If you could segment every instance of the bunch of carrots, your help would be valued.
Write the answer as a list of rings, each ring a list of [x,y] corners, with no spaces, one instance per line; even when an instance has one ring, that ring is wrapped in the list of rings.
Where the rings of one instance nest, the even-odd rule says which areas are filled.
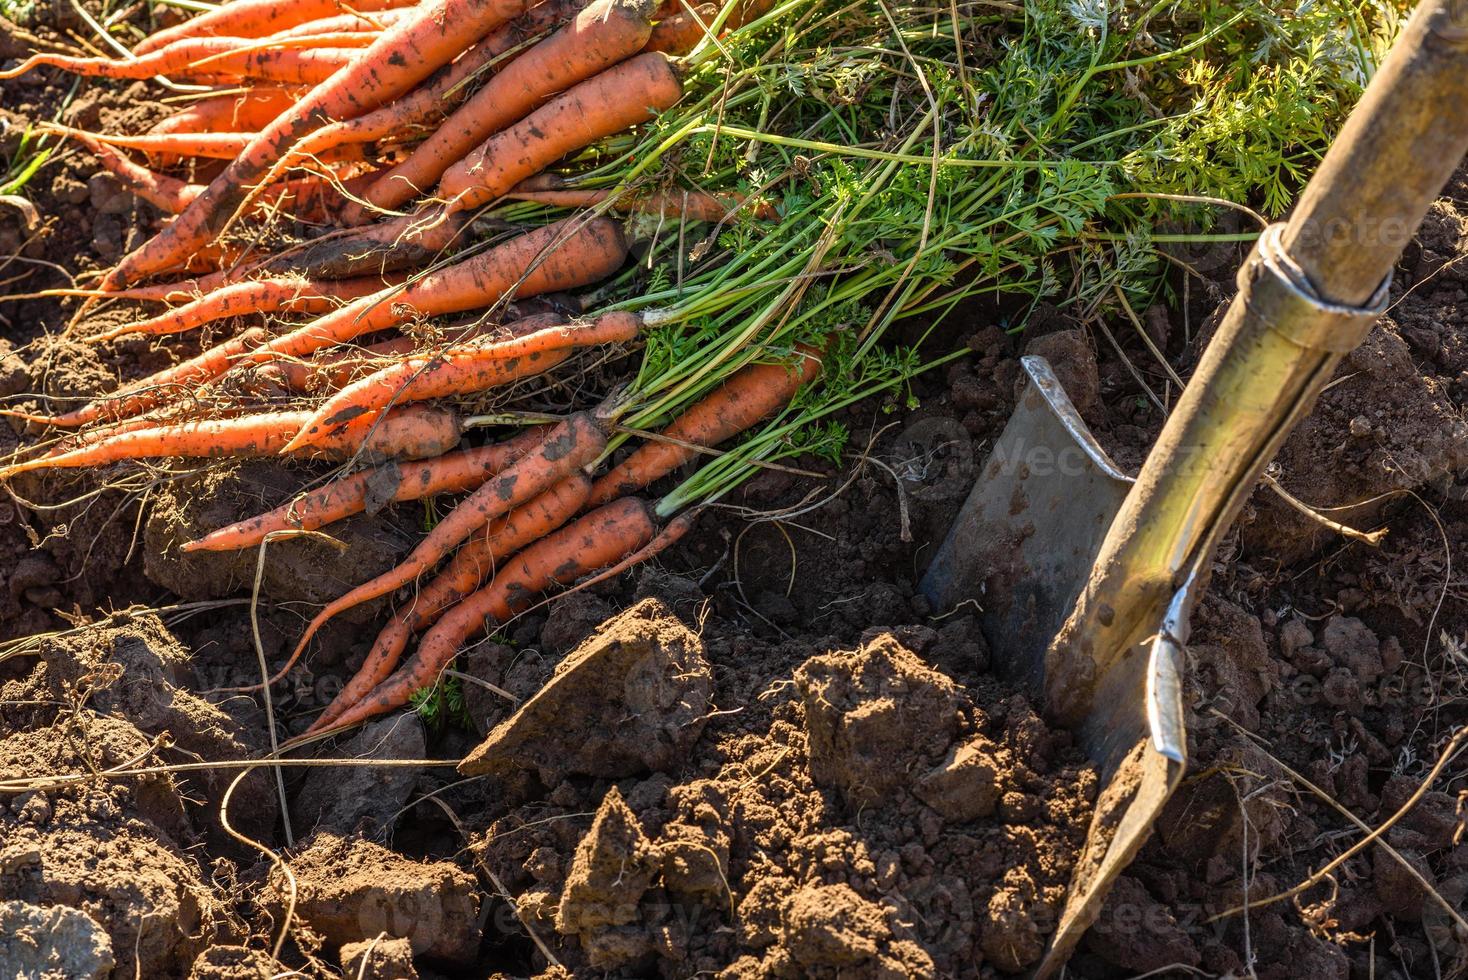
[[[145,133],[107,134],[57,126],[130,191],[165,214],[160,230],[87,289],[51,290],[82,300],[68,331],[91,343],[139,337],[202,351],[157,374],[76,407],[39,405],[5,413],[65,434],[0,468],[0,476],[146,460],[256,456],[332,461],[334,477],[276,508],[182,545],[187,552],[258,548],[273,534],[316,530],[366,509],[388,484],[394,501],[460,497],[399,566],[335,599],[314,618],[271,683],[286,675],[327,620],[360,603],[395,595],[398,603],[361,669],[312,729],[343,727],[401,706],[436,678],[474,633],[509,621],[545,593],[622,571],[676,542],[705,507],[763,468],[803,454],[838,458],[846,435],[832,414],[963,353],[923,360],[882,338],[896,319],[924,315],[931,327],[968,296],[1004,289],[1053,293],[1052,253],[1075,252],[1096,267],[1094,225],[1156,218],[1112,203],[1127,157],[1154,137],[1160,93],[1124,97],[1092,81],[1109,69],[1101,49],[1078,49],[1061,2],[1013,9],[972,1],[926,6],[871,0],[662,0],[235,0],[146,38],[123,60],[39,53],[0,77],[46,68],[105,78],[170,78],[211,88]],[[1134,56],[1128,39],[1101,35],[1106,55],[1139,71],[1215,37],[1186,19],[1136,26],[1148,54]],[[589,365],[639,350],[639,368],[614,386],[593,380]],[[1044,56],[1057,96],[1035,96],[1017,59]],[[142,304],[128,322],[93,328],[99,303]],[[578,393],[537,412],[537,384]],[[642,494],[685,466],[691,471],[654,502]],[[484,443],[476,433],[490,425],[514,428]]]
[[[659,514],[636,493],[697,455],[778,411],[820,370],[819,350],[735,372],[644,446],[593,480],[620,410],[615,400],[490,444],[460,448],[464,420],[444,401],[481,396],[548,373],[581,349],[634,346],[646,328],[641,315],[621,310],[587,316],[571,294],[623,269],[630,246],[621,221],[580,210],[561,220],[503,228],[473,244],[459,239],[475,209],[503,198],[576,208],[603,203],[608,195],[566,189],[544,170],[568,155],[645,123],[680,100],[683,70],[675,57],[710,35],[699,15],[658,10],[650,0],[378,0],[346,10],[335,0],[237,0],[147,38],[124,60],[37,54],[2,77],[46,66],[105,78],[171,78],[223,87],[134,136],[51,128],[81,143],[134,194],[172,215],[159,233],[104,277],[83,308],[105,298],[167,304],[165,310],[92,335],[98,343],[141,334],[166,340],[247,313],[301,318],[271,331],[248,328],[157,374],[64,413],[11,410],[9,415],[74,434],[0,470],[0,476],[154,458],[289,455],[367,464],[275,509],[182,545],[185,551],[251,549],[273,532],[317,529],[367,508],[368,488],[392,474],[397,502],[456,492],[465,496],[398,567],[330,603],[307,629],[281,675],[296,661],[322,623],[349,607],[421,582],[378,641],[367,663],[315,726],[347,725],[401,705],[436,676],[474,631],[509,619],[539,594],[610,566],[626,567],[664,548],[692,523]],[[272,256],[237,245],[282,210],[334,228],[330,234]],[[625,202],[627,207],[720,223],[744,200],[690,192]],[[425,350],[409,334],[356,343],[435,316],[487,309]],[[204,170],[212,159],[228,161],[207,183],[187,183],[168,169]],[[230,407],[183,418],[213,392],[230,392]],[[240,411],[240,388],[260,393],[261,411]],[[424,633],[417,656],[400,663],[414,633]],[[762,219],[775,217],[769,206],[750,202]]]

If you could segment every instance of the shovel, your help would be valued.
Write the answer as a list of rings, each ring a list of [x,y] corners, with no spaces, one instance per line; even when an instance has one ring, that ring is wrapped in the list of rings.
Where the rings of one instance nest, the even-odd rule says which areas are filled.
[[[1064,907],[1036,977],[1055,976],[1098,913],[1109,887],[1136,855],[1185,769],[1187,744],[1181,693],[1189,618],[1213,550],[1293,426],[1307,414],[1344,355],[1357,346],[1386,307],[1391,271],[1433,200],[1468,149],[1468,0],[1423,0],[1286,222],[1266,228],[1238,274],[1239,291],[1135,480],[1120,472],[1087,430],[1047,364],[1038,357],[1023,358],[1028,387],[919,587],[937,609],[975,602],[998,669],[1028,683],[1040,696],[1050,719],[1072,728],[1101,773],[1101,791]]]

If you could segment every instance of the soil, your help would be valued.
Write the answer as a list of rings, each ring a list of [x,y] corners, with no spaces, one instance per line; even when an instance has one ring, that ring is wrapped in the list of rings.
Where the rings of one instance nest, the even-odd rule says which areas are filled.
[[[0,642],[0,732],[0,975],[47,968],[68,976],[258,978],[289,968],[320,976],[995,977],[1033,967],[1051,932],[1088,826],[1100,778],[1065,730],[1049,726],[1020,687],[998,675],[971,608],[931,609],[914,586],[1018,397],[1020,353],[1042,353],[1118,463],[1135,470],[1162,422],[1137,379],[1163,391],[1162,373],[1127,322],[1108,324],[1120,351],[1092,324],[1041,308],[1022,335],[1002,331],[1001,309],[969,308],[952,317],[939,341],[966,344],[972,353],[915,386],[918,405],[865,405],[848,415],[853,452],[820,480],[768,471],[729,502],[763,513],[805,502],[801,516],[773,521],[718,509],[655,564],[522,617],[462,657],[463,710],[394,715],[314,755],[435,764],[246,770],[272,743],[264,703],[246,687],[280,666],[303,622],[324,599],[394,563],[431,516],[421,505],[396,506],[331,527],[344,550],[310,539],[273,543],[266,554],[178,556],[178,541],[274,504],[329,470],[304,464],[110,471],[21,480],[0,503]],[[1461,838],[1468,763],[1454,759],[1382,838],[1292,901],[1264,902],[1301,882],[1415,797],[1451,733],[1468,721],[1468,607],[1459,545],[1468,539],[1468,507],[1460,480],[1468,450],[1468,171],[1451,183],[1402,261],[1389,312],[1275,460],[1272,474],[1296,497],[1356,527],[1388,529],[1379,548],[1329,532],[1261,487],[1221,547],[1189,643],[1189,774],[1071,962],[1072,976],[1438,977],[1468,975],[1468,941],[1446,910],[1468,906],[1468,846]],[[0,209],[0,283],[0,396],[93,394],[188,355],[188,342],[81,345],[61,336],[69,301],[5,298],[66,282],[58,272],[102,268],[159,221],[70,153],[49,164],[26,190],[45,222],[31,233],[19,213]],[[86,126],[133,125],[162,113],[145,86],[82,85],[42,73],[0,85],[6,155],[27,122],[56,116]],[[271,701],[277,740],[301,732],[364,657],[391,598],[341,616]],[[1177,280],[1178,302],[1144,311],[1144,326],[1178,372],[1192,368],[1229,283]],[[0,424],[0,453],[40,436]]]

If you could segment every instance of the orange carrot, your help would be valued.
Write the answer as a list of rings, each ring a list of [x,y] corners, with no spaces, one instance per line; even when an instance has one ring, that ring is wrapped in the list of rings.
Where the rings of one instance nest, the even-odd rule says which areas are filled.
[[[785,364],[756,364],[745,367],[690,407],[663,430],[663,435],[699,446],[711,447],[736,435],[788,404],[800,387],[817,376],[822,365],[820,352],[802,345],[800,362],[793,366]],[[595,482],[589,504],[593,506],[642,488],[696,456],[696,450],[674,444],[648,441]]]
[[[589,513],[572,524],[534,543],[507,562],[490,583],[449,610],[424,636],[417,651],[402,668],[334,719],[334,727],[351,725],[406,704],[414,692],[433,683],[441,670],[450,662],[469,637],[490,623],[501,624],[534,602],[534,597],[557,584],[566,584],[639,548],[654,535],[654,525],[646,502],[633,498],[624,498]]]
[[[441,175],[489,136],[517,122],[552,95],[590,77],[639,51],[651,33],[651,0],[595,0],[565,26],[499,71],[403,162],[384,174],[365,196],[367,205],[344,215],[350,225],[370,219],[373,209],[390,210],[414,199],[433,186]]]
[[[145,79],[160,75],[196,77],[206,74],[241,74],[251,55],[314,48],[327,50],[351,46],[363,41],[360,34],[344,33],[319,38],[296,39],[292,42],[273,42],[273,48],[261,48],[261,41],[238,38],[210,38],[188,39],[146,55],[127,59],[82,58],[52,53],[36,53],[13,69],[0,71],[0,80],[17,77],[37,67],[53,67],[78,75],[119,79]]]
[[[337,614],[405,586],[434,567],[450,551],[485,524],[522,505],[595,459],[606,443],[600,423],[590,414],[582,411],[546,432],[541,445],[480,486],[438,523],[402,563],[331,602],[311,621],[287,662],[269,683],[273,683],[288,672],[320,627]]]
[[[593,142],[648,121],[678,101],[682,94],[681,82],[671,60],[659,53],[644,53],[576,85],[508,129],[496,134],[444,174],[439,191],[453,202],[451,210],[474,209],[504,194],[522,179],[540,171],[554,161]]]
[[[264,385],[273,385],[282,390],[300,394],[326,392],[335,392],[360,377],[369,374],[401,357],[413,354],[421,346],[413,337],[400,337],[359,348],[345,347],[341,349],[322,352],[308,360],[279,360],[259,367],[255,373],[258,382]]]
[[[200,379],[214,378],[225,371],[245,352],[259,345],[266,335],[262,328],[253,328],[222,344],[205,351],[196,357],[160,372],[76,410],[56,416],[1,409],[0,414],[46,425],[73,428],[104,420],[119,420],[145,412],[164,402],[175,401],[179,390],[189,392]]]
[[[89,133],[57,125],[45,125],[41,129],[80,140],[84,137],[114,147],[136,150],[151,156],[166,155],[170,158],[195,157],[210,159],[231,159],[252,139],[252,134],[218,132],[145,134],[133,136]]]
[[[590,489],[590,481],[579,472],[555,485],[542,494],[486,526],[483,533],[475,535],[458,550],[442,572],[413,596],[380,632],[362,666],[308,731],[322,730],[391,674],[413,634],[434,623],[453,604],[476,591],[507,557],[560,528],[580,510]]]
[[[412,13],[412,7],[398,7],[369,14],[341,13],[304,22],[272,33],[264,37],[262,41],[279,40],[343,33],[358,33],[369,34],[378,33]]]
[[[658,21],[644,50],[666,53],[672,55],[682,55],[691,52],[695,46],[707,36],[707,27],[712,24],[720,9],[714,4],[702,4],[692,11],[682,10]]]
[[[180,547],[182,552],[238,550],[253,547],[271,532],[292,529],[313,530],[367,510],[370,493],[387,479],[395,486],[390,502],[401,502],[472,489],[540,445],[544,434],[539,427],[529,429],[506,441],[482,447],[466,449],[421,462],[382,467],[361,471],[299,496],[269,512],[215,530]]]
[[[296,268],[313,276],[346,277],[392,262],[420,262],[447,247],[470,212],[510,191],[517,183],[541,171],[564,156],[645,121],[675,103],[681,94],[681,84],[671,62],[662,53],[641,54],[570,88],[512,126],[492,136],[443,175],[437,192],[450,203],[363,228],[358,233],[316,243],[292,258]]]
[[[426,0],[409,16],[379,35],[373,45],[355,54],[350,65],[320,84],[293,107],[280,115],[165,229],[127,257],[104,280],[103,289],[120,289],[152,274],[179,266],[187,257],[212,238],[235,213],[257,180],[301,138],[331,119],[356,118],[407,93],[442,66],[449,63],[489,31],[520,15],[528,5],[527,0]]]
[[[254,353],[260,363],[280,356],[304,357],[323,347],[348,342],[367,333],[399,325],[416,316],[432,316],[492,305],[509,293],[522,297],[579,287],[606,277],[622,265],[628,249],[620,224],[603,218],[582,222],[573,219],[540,227],[446,268],[425,275],[400,290],[394,288],[358,300],[264,345]]]
[[[118,180],[124,190],[168,213],[176,213],[184,208],[195,195],[184,181],[158,174],[132,161],[110,146],[95,139],[91,135],[76,131],[71,136],[84,145]]]
[[[312,444],[317,434],[327,432],[334,425],[388,405],[481,391],[545,372],[565,358],[575,348],[630,341],[639,337],[643,321],[633,313],[615,312],[588,322],[548,325],[561,319],[553,313],[530,319],[547,322],[544,328],[502,340],[490,335],[432,356],[409,358],[351,384],[327,400],[287,448],[290,452]]]
[[[210,322],[234,316],[285,311],[303,313],[319,313],[335,309],[352,300],[380,292],[392,284],[381,277],[366,277],[344,280],[310,281],[298,278],[276,277],[228,284],[199,299],[151,318],[118,326],[93,338],[98,341],[108,341],[127,335],[142,334],[154,336],[190,331]]]
[[[0,480],[37,469],[96,467],[116,462],[146,458],[258,456],[276,455],[306,419],[308,413],[281,412],[214,420],[205,420],[129,430],[59,455],[38,458],[0,468]],[[442,454],[456,444],[460,435],[458,421],[454,414],[421,406],[408,406],[379,420],[369,419],[365,425],[347,425],[330,443],[317,446],[315,453],[339,459],[361,453],[371,456],[423,458]]]
[[[204,98],[165,118],[148,130],[149,134],[220,132],[253,132],[264,126],[301,97],[301,91],[278,87],[258,86],[241,92]]]
[[[666,215],[687,220],[717,222],[725,219],[745,205],[745,201],[734,195],[716,195],[699,191],[657,191],[650,194],[623,194],[612,200],[611,208],[616,211]],[[608,189],[589,190],[568,188],[525,188],[523,183],[504,196],[511,199],[558,207],[579,209],[596,207],[613,197],[615,191]],[[754,206],[753,213],[759,220],[777,220],[778,213],[773,206],[762,203]]]
[[[338,14],[346,7],[361,13],[371,13],[389,9],[414,6],[418,0],[353,0],[349,5],[340,0],[232,0],[215,9],[174,26],[154,33],[133,48],[134,56],[140,56],[187,38],[222,36],[241,38],[260,38],[320,18]]]

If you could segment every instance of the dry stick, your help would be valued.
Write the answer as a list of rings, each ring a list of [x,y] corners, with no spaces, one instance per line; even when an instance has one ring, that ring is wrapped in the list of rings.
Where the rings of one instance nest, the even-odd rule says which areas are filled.
[[[272,957],[277,963],[293,918],[297,901],[298,888],[295,876],[286,861],[271,848],[237,831],[228,821],[228,806],[235,789],[254,769],[260,767],[260,762],[253,760],[240,760],[248,765],[234,779],[227,788],[221,800],[220,813],[221,826],[235,839],[265,856],[280,868],[288,883],[288,899],[281,931],[272,949]]]
[[[507,904],[547,961],[561,971],[565,973],[565,967],[556,957],[527,919],[522,914],[509,891],[487,862],[471,848],[470,853],[476,866],[489,878],[499,898]],[[430,800],[444,810],[463,838],[468,842],[469,836],[458,816],[447,803],[435,796],[430,795],[422,799]]]
[[[252,639],[262,680],[268,677],[269,671],[264,652],[259,623],[258,608],[260,589],[265,567],[266,548],[273,540],[307,535],[324,540],[341,551],[345,551],[345,545],[337,540],[319,532],[288,530],[271,532],[263,537],[259,544],[256,567],[249,608]],[[282,770],[277,766],[274,771],[280,802],[283,826],[288,846],[294,846],[294,837],[289,812],[289,807]],[[272,697],[267,686],[263,694],[267,728],[272,755],[277,755],[279,751]]]
[[[150,776],[165,773],[214,772],[224,770],[254,770],[265,764],[294,768],[333,767],[345,766],[398,768],[457,767],[463,759],[400,759],[312,758],[226,759],[189,763],[165,764],[149,767],[133,768],[137,760],[145,757],[159,746],[156,741],[132,760],[106,770],[59,774],[55,776],[0,780],[0,793],[13,795],[31,792],[49,792],[95,781]],[[282,744],[283,752],[302,743],[300,738]]]
[[[1281,760],[1265,748],[1261,737],[1245,729],[1231,718],[1216,709],[1210,709],[1210,713],[1229,724],[1240,734],[1247,738],[1276,765],[1297,782],[1304,786],[1364,832],[1371,833],[1371,828],[1346,807],[1316,784]],[[1409,861],[1382,836],[1374,842],[1391,857],[1439,904],[1467,935],[1468,922]]]
[[[1457,730],[1433,767],[1416,790],[1396,812],[1376,829],[1299,884],[1285,891],[1261,900],[1248,902],[1246,906],[1236,906],[1218,914],[1206,921],[1213,922],[1239,913],[1294,897],[1321,882],[1335,870],[1368,847],[1414,809],[1463,744],[1468,741],[1468,725]]]

